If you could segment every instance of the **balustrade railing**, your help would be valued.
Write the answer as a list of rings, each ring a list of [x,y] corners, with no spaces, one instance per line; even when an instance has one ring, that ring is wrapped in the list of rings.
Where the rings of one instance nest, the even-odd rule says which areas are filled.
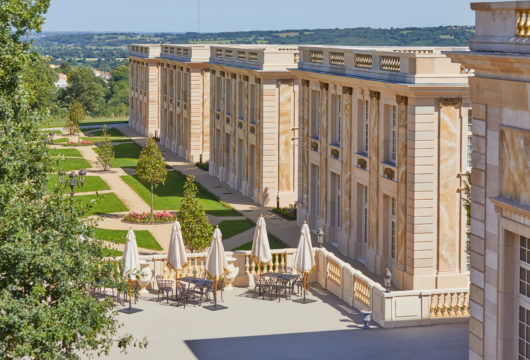
[[[311,52],[310,50],[310,61],[311,63],[315,63],[322,64],[323,62],[323,51],[316,51],[312,50]]]
[[[396,56],[397,57],[391,56],[382,56],[381,59],[381,70],[397,72],[401,71],[400,70],[400,58]]]
[[[281,250],[271,250],[272,256],[271,260],[267,263],[258,263],[251,258],[250,253],[245,254],[245,273],[248,275],[252,275],[256,274],[260,272],[260,267],[262,273],[273,272],[277,273],[281,271],[287,266],[287,256],[295,254],[295,249],[283,249]]]
[[[516,36],[521,37],[526,37],[530,36],[530,9],[525,9],[523,10],[518,10],[517,13],[516,34]]]
[[[328,280],[339,286],[341,285],[341,269],[338,263],[334,262],[336,261],[329,260],[328,263],[327,274]]]
[[[355,67],[360,68],[372,68],[373,64],[373,60],[372,55],[359,54],[355,54]]]
[[[344,53],[338,52],[330,52],[330,56],[329,61],[331,65],[333,65],[344,66],[345,62],[344,63],[345,58],[344,57]]]
[[[443,290],[438,293],[434,293],[430,295],[430,312],[429,314],[430,318],[441,318],[465,316],[469,316],[469,301],[468,297],[469,295],[468,291],[456,290]]]
[[[354,294],[353,292],[354,299],[358,301],[367,307],[370,307],[371,301],[371,288],[370,284],[359,276],[355,275],[354,278]]]

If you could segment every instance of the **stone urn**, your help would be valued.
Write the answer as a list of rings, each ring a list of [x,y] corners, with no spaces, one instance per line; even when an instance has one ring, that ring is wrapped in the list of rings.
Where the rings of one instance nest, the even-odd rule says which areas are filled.
[[[148,294],[146,287],[152,278],[153,274],[153,272],[151,269],[151,261],[149,260],[141,260],[139,263],[141,268],[140,273],[138,277],[139,293],[140,295],[144,295]]]
[[[228,274],[225,275],[223,280],[224,282],[224,290],[233,290],[233,288],[232,284],[239,272],[239,268],[234,265],[236,258],[229,256],[231,257],[227,257],[228,267]]]

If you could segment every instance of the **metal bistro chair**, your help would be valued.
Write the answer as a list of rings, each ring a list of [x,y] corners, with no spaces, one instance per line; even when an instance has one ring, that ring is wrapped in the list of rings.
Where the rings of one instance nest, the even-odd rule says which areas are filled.
[[[258,297],[261,293],[263,295],[263,299],[264,297],[266,287],[265,280],[262,276],[260,281],[260,276],[257,274],[256,274],[252,277],[254,277],[254,282],[255,286],[254,288],[254,292],[256,295],[256,289],[258,289]]]
[[[163,296],[165,292],[167,302],[169,302],[169,293],[173,294],[173,281],[168,279],[164,279],[162,275],[156,275],[155,277],[158,289],[157,299],[160,301],[160,293],[161,291]],[[164,295],[163,297],[162,295],[162,300],[163,300]]]
[[[191,293],[189,292],[187,284],[183,282],[178,281],[177,283],[176,290],[176,298],[177,302],[181,302],[182,303],[184,308],[186,307],[186,303],[189,303],[189,301]]]

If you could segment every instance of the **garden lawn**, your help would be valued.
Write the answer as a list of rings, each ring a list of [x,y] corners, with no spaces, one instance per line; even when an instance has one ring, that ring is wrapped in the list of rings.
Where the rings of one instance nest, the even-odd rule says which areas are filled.
[[[57,171],[62,169],[63,170],[67,171],[83,169],[87,169],[92,167],[88,161],[86,159],[82,158],[67,158],[63,159],[57,159],[58,161],[55,168]]]
[[[101,137],[81,137],[81,140],[84,141],[90,141],[94,143],[99,142],[103,142],[105,138]],[[109,137],[110,142],[131,142],[133,141],[128,138],[124,137]]]
[[[63,149],[51,148],[50,151],[51,155],[54,156],[76,157],[82,157],[82,155],[79,151],[79,150],[71,148],[71,149],[65,148],[67,149]]]
[[[115,230],[96,228],[94,237],[99,240],[107,241],[119,244],[125,244],[128,230]],[[157,251],[164,250],[161,246],[153,236],[148,230],[135,230],[134,232],[136,237],[137,245],[138,247]]]
[[[178,172],[174,171],[169,171],[164,185],[160,184],[154,191],[154,210],[178,210],[183,197],[184,191],[185,176]],[[240,216],[238,212],[220,204],[213,194],[199,186],[199,192],[200,202],[208,214],[219,216]],[[137,175],[132,176],[122,176],[121,178],[148,204],[150,204],[150,186],[146,184],[141,183]]]
[[[113,146],[115,155],[114,167],[121,168],[135,168],[137,165],[137,160],[140,154],[141,147],[135,143],[125,143]]]
[[[225,240],[233,236],[241,233],[245,231],[254,227],[255,225],[247,219],[242,220],[227,220],[221,221],[218,225],[221,231],[223,240]]]
[[[75,196],[76,203],[82,206],[90,206],[87,210],[86,215],[88,216],[96,214],[103,214],[107,213],[124,212],[129,210],[118,197],[113,193],[104,193],[106,194],[94,195],[89,195]]]
[[[288,248],[290,247],[278,238],[270,233],[268,233],[268,237],[270,248],[271,249],[281,249]],[[233,250],[234,251],[243,251],[248,250],[248,251],[252,250],[252,241],[249,242]]]
[[[68,142],[69,140],[69,138],[64,137],[62,138],[54,139],[53,142],[55,144],[63,144]],[[74,140],[77,141],[77,140],[78,139]]]
[[[128,117],[110,118],[99,117],[97,118],[87,118],[79,124],[82,126],[89,126],[117,124],[124,124],[128,123]],[[66,123],[66,118],[50,118],[47,122],[43,122],[41,125],[42,128],[65,127]]]
[[[102,137],[103,135],[103,129],[101,129],[97,128],[97,129],[88,130],[84,130],[85,134],[91,137]],[[122,138],[126,136],[120,131],[116,128],[108,128],[107,130],[107,134],[111,137],[120,137]]]
[[[109,186],[98,176],[87,176],[84,184],[82,188],[76,188],[75,191],[76,193],[91,192],[97,191],[110,190]],[[52,189],[59,185],[58,176],[55,174],[50,174],[49,177],[47,187],[48,185],[48,189]],[[68,190],[69,192],[69,187]]]
[[[123,252],[117,250],[104,247],[103,246],[102,253],[103,253],[103,257],[119,257],[123,256]]]

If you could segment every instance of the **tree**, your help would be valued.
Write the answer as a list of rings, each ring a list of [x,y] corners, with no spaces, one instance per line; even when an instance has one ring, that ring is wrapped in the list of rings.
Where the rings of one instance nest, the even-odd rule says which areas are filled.
[[[147,142],[145,147],[141,150],[136,169],[138,177],[143,182],[150,183],[151,195],[151,218],[153,218],[153,205],[154,187],[160,183],[164,184],[167,176],[167,171],[165,162],[161,152],[156,143],[151,137]]]
[[[55,83],[58,79],[58,75],[49,65],[47,58],[39,58],[32,61],[25,66],[23,74],[24,87],[28,93],[28,102],[32,108],[49,108],[56,98],[57,94]]]
[[[109,170],[114,162],[115,156],[114,149],[111,143],[110,138],[108,134],[106,125],[104,125],[103,130],[103,141],[99,142],[97,147],[95,150],[97,154],[97,165],[103,168],[104,172],[105,171]]]
[[[188,248],[194,251],[198,251],[202,250],[208,246],[210,242],[210,238],[213,232],[213,229],[209,222],[204,209],[200,202],[198,195],[198,188],[195,182],[194,174],[190,174],[186,179],[186,182],[184,186],[184,197],[181,203],[178,215],[178,219],[181,225],[183,238]]]
[[[69,203],[58,188],[46,190],[49,173],[53,172],[53,161],[37,125],[45,119],[46,109],[29,107],[27,92],[21,79],[29,61],[38,57],[21,38],[33,31],[39,31],[43,16],[49,5],[49,0],[3,0],[0,4],[0,149],[0,279],[0,359],[26,358],[41,359],[76,359],[87,352],[105,353],[115,344],[123,348],[135,341],[130,335],[116,336],[118,325],[112,302],[91,297],[88,289],[94,284],[110,282],[109,273],[98,268],[102,265],[103,249],[99,241],[79,241],[80,234],[89,239],[94,231],[90,224],[83,216],[83,209],[79,208],[72,215],[69,210]]]
[[[74,132],[79,132],[79,126],[81,122],[85,119],[86,115],[83,106],[80,101],[76,100],[69,107],[67,119],[66,124],[66,128],[71,136]]]
[[[107,91],[105,82],[101,79],[96,77],[91,69],[84,67],[72,69],[68,76],[68,86],[62,94],[62,99],[63,103],[70,103],[75,100],[79,100],[90,115],[97,115],[104,110],[106,95]]]

